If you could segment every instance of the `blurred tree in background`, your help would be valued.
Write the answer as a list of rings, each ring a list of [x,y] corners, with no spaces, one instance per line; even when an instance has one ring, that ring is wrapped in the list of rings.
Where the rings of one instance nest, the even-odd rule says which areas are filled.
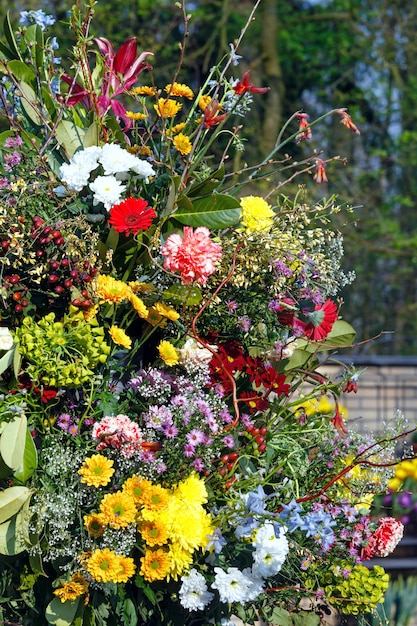
[[[231,77],[240,79],[249,68],[253,84],[272,87],[263,98],[255,98],[250,115],[245,121],[245,152],[241,153],[241,166],[256,162],[268,154],[284,121],[296,111],[308,112],[311,120],[330,109],[346,108],[361,131],[361,137],[350,135],[337,116],[328,117],[325,123],[313,128],[313,140],[286,147],[296,160],[308,157],[315,148],[326,157],[338,154],[347,158],[348,167],[337,161],[328,164],[328,184],[316,186],[308,175],[296,179],[295,185],[306,184],[313,200],[336,193],[340,203],[347,203],[355,207],[350,224],[338,224],[345,237],[345,269],[355,269],[358,276],[354,284],[346,289],[344,315],[357,329],[360,342],[387,330],[376,342],[362,344],[355,350],[386,354],[417,354],[417,179],[416,175],[417,155],[417,14],[415,0],[263,0],[238,52],[241,57],[239,65],[232,68]],[[184,9],[172,0],[98,0],[92,35],[108,37],[117,46],[133,35],[137,36],[141,49],[152,51],[159,88],[172,81],[181,57],[180,43],[188,50],[178,80],[196,88],[203,83],[208,70],[230,51],[254,5],[254,0],[189,0]],[[52,28],[58,38],[63,66],[72,42],[72,33],[67,23],[69,3],[63,0],[17,2],[12,5],[0,0],[2,14],[10,10],[12,19],[17,20],[21,10],[41,8],[61,21]],[[184,13],[190,15],[188,29],[184,29]]]

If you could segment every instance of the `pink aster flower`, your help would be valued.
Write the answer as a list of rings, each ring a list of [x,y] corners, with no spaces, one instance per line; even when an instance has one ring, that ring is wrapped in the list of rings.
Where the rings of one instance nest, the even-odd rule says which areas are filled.
[[[202,285],[206,283],[210,275],[214,273],[215,269],[215,264],[221,257],[222,253],[222,249],[220,244],[213,242],[210,238],[210,232],[208,228],[204,227],[199,227],[195,229],[186,226],[184,229],[184,235],[174,234],[170,235],[161,249],[162,254],[165,258],[163,267],[169,271],[180,273],[183,284],[189,284],[195,281]]]

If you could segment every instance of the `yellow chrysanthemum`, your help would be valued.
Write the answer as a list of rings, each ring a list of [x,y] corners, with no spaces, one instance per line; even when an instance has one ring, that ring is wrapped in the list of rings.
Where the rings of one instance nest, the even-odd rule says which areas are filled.
[[[158,344],[158,351],[160,356],[166,365],[170,366],[174,366],[178,364],[179,360],[179,354],[175,347],[169,341],[163,340]]]
[[[158,302],[154,304],[154,308],[157,312],[160,315],[172,321],[176,321],[178,320],[180,316],[178,312],[171,306],[162,302]]]
[[[156,287],[151,283],[142,282],[138,281],[132,281],[128,283],[128,284],[130,288],[134,294],[141,293],[151,293],[156,290]]]
[[[204,481],[199,478],[196,474],[192,474],[179,483],[174,490],[173,495],[180,500],[186,501],[187,505],[193,505],[198,506],[208,502],[208,495]]]
[[[102,549],[97,549],[86,562],[86,569],[97,582],[115,582],[118,576],[120,569],[120,561],[118,555],[113,551],[107,548]]]
[[[170,99],[163,98],[159,98],[158,103],[154,106],[155,110],[160,117],[165,118],[173,118],[178,112],[182,108],[182,104],[174,100]]]
[[[158,518],[162,511],[168,507],[168,503],[171,496],[170,492],[159,485],[152,485],[143,495],[143,501],[144,505],[140,512],[141,518],[148,521],[152,521]]]
[[[154,87],[146,86],[139,86],[133,88],[130,93],[133,95],[138,96],[155,96],[157,92],[157,91]]]
[[[187,155],[191,152],[192,148],[192,144],[188,136],[182,133],[180,133],[174,137],[173,142],[174,146],[179,153],[183,155]]]
[[[88,583],[80,573],[76,573],[71,576],[70,580],[61,587],[53,591],[53,594],[60,598],[61,602],[72,601],[76,600],[80,596],[86,594],[88,591]]]
[[[179,543],[175,542],[170,545],[169,550],[169,559],[171,566],[170,570],[167,576],[167,580],[171,579],[176,580],[181,576],[189,569],[193,561],[192,552],[185,550]]]
[[[128,301],[132,293],[129,287],[123,281],[117,280],[110,276],[100,275],[97,280],[96,290],[97,294],[101,301],[112,303],[120,303],[126,301]]]
[[[100,509],[104,522],[114,528],[123,528],[135,522],[137,514],[137,509],[133,498],[127,492],[119,491],[114,493],[106,494],[100,504]]]
[[[274,213],[270,206],[262,197],[254,196],[248,196],[241,198],[240,202],[242,210],[242,223],[246,230],[253,232],[267,231],[273,226],[273,221]]]
[[[185,122],[182,122],[175,125],[171,128],[166,130],[167,137],[168,136],[173,136],[178,133],[179,133],[185,128],[186,124]]]
[[[138,112],[127,111],[125,115],[126,115],[127,118],[132,119],[136,121],[141,121],[145,120],[148,116],[144,113]]]
[[[192,89],[185,84],[182,84],[175,82],[173,84],[169,84],[165,87],[165,91],[171,96],[184,97],[189,99],[193,99],[194,95]]]
[[[141,566],[140,573],[149,583],[157,580],[162,580],[166,577],[170,570],[170,560],[168,554],[168,552],[163,549],[158,549],[156,550],[147,550],[141,560]]]
[[[129,299],[131,304],[140,317],[144,319],[148,319],[149,310],[148,309],[143,301],[143,300],[133,293],[131,293]]]
[[[82,482],[94,487],[105,486],[109,483],[111,478],[114,473],[113,465],[113,461],[99,454],[95,454],[90,457],[86,458],[82,466],[77,472],[82,476],[81,481]]]
[[[146,521],[140,522],[138,528],[141,534],[143,539],[147,545],[152,546],[159,545],[163,545],[167,543],[168,539],[168,531],[166,526],[161,520],[157,519],[151,521]]]
[[[126,583],[134,574],[136,570],[136,566],[132,558],[121,555],[116,555],[118,563],[118,570],[117,574],[113,579],[115,583]]]
[[[153,326],[159,326],[162,328],[166,325],[167,321],[158,311],[155,306],[151,306],[148,310],[148,314],[145,320]]]
[[[169,512],[170,522],[169,531],[171,540],[177,542],[185,550],[192,552],[200,548],[204,548],[208,543],[208,536],[212,534],[214,530],[211,517],[203,508],[187,507],[179,500],[176,504],[172,504]],[[164,520],[163,514],[161,519]]]
[[[202,95],[204,96],[201,96],[198,102],[198,105],[201,110],[204,111],[210,103],[212,99],[211,96],[207,95]]]
[[[139,506],[139,505],[143,504],[147,497],[146,494],[153,486],[151,482],[148,480],[136,475],[134,475],[125,481],[122,487],[122,491],[125,492],[134,499],[135,504]]]
[[[126,334],[124,330],[115,325],[114,325],[109,329],[109,333],[114,343],[123,347],[127,349],[131,349],[132,345],[132,341],[130,337]]]
[[[94,513],[93,514],[84,516],[84,525],[89,535],[96,538],[102,536],[104,532],[105,524],[102,514]]]

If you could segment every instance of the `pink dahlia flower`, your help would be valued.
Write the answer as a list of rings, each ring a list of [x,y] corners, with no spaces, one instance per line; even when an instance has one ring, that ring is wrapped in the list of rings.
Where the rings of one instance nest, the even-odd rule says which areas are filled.
[[[204,227],[197,227],[194,232],[193,227],[184,227],[184,235],[174,234],[170,235],[161,249],[162,254],[165,258],[164,263],[164,268],[170,271],[180,273],[183,284],[189,284],[195,281],[202,285],[206,283],[210,275],[215,272],[215,264],[221,257],[222,253],[222,249],[220,244],[213,242],[210,238],[210,232],[208,228]]]

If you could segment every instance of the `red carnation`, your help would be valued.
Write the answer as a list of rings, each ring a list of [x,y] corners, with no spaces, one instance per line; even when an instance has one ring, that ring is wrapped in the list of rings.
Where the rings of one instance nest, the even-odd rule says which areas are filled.
[[[404,526],[401,522],[391,517],[385,517],[378,520],[378,526],[374,533],[369,539],[368,543],[362,550],[361,557],[366,560],[376,557],[385,557],[392,553],[403,536]]]
[[[334,323],[337,319],[338,315],[338,310],[336,305],[332,300],[328,299],[323,305],[317,305],[314,311],[307,314],[309,322],[304,329],[304,335],[311,340],[322,340],[329,334],[332,329]]]
[[[148,230],[152,223],[152,221],[156,216],[155,210],[148,205],[146,201],[140,198],[129,198],[114,206],[109,210],[110,218],[107,222],[113,226],[116,231],[122,233],[123,231],[127,235],[131,234],[135,235],[139,232]]]

